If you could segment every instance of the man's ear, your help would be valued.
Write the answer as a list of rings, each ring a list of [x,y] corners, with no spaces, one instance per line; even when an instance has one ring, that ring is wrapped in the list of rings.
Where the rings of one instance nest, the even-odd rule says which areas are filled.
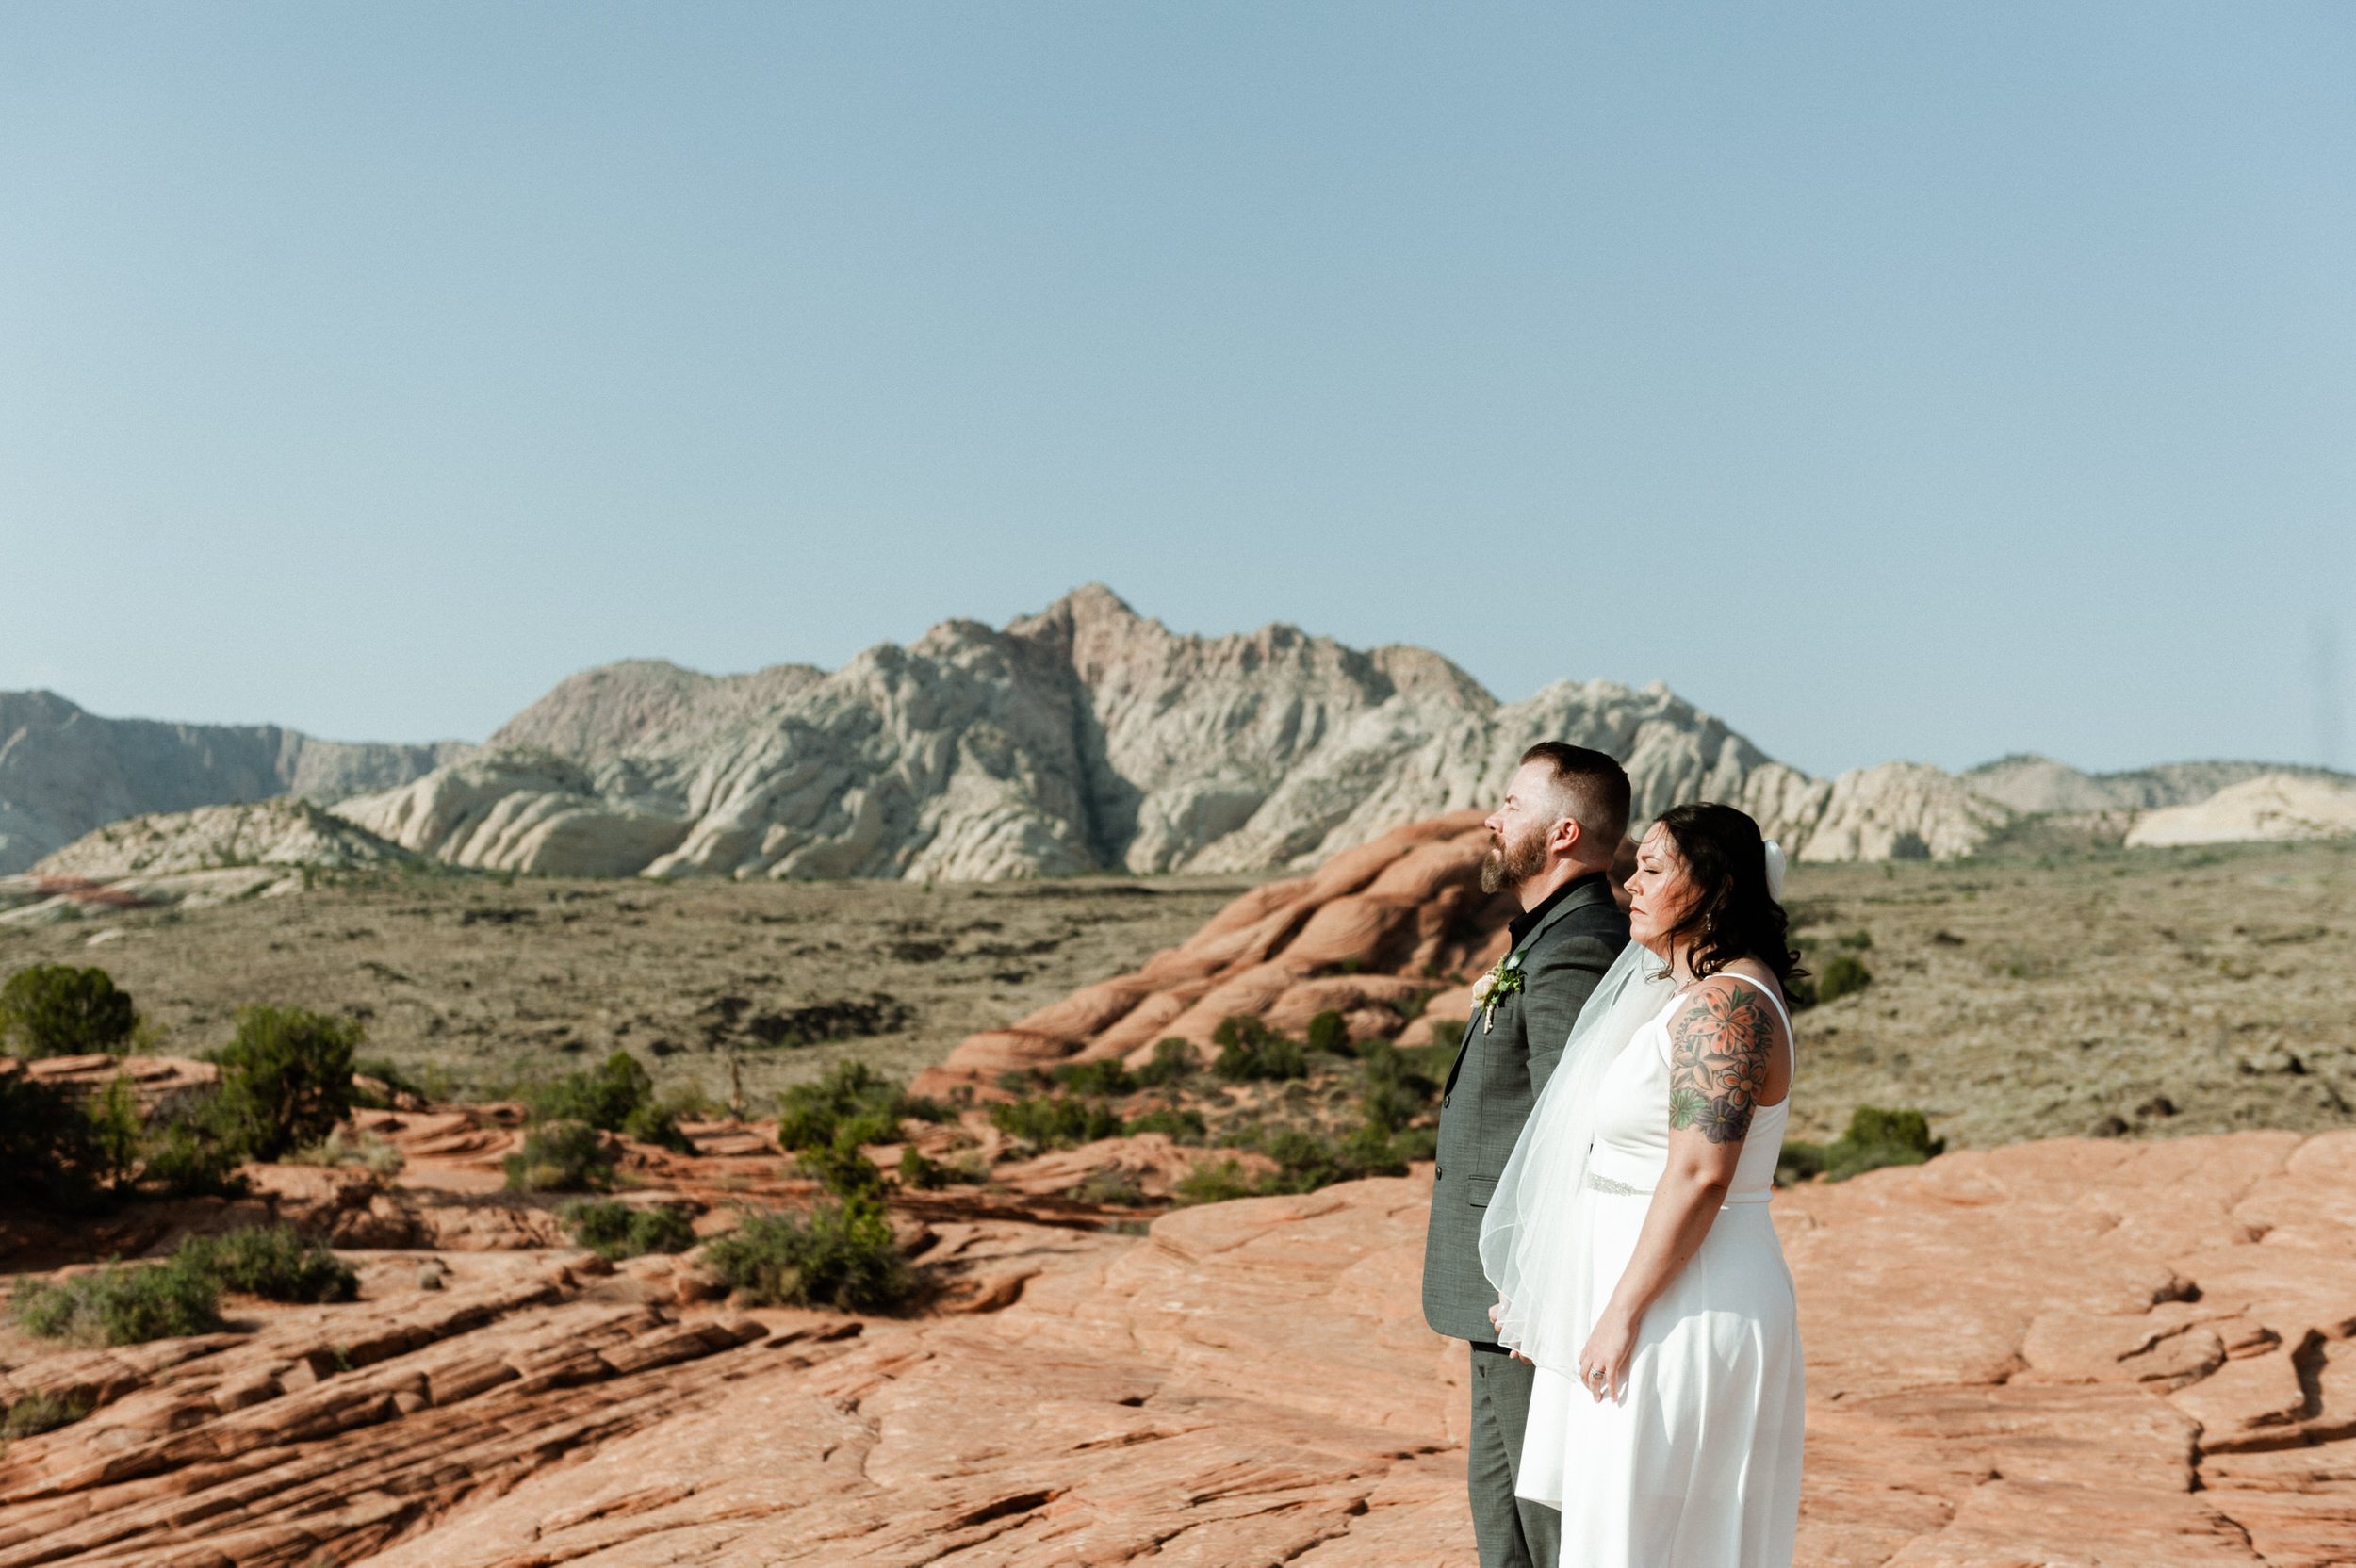
[[[1581,837],[1581,828],[1577,819],[1566,817],[1557,822],[1549,837],[1548,847],[1555,853],[1565,858],[1572,857],[1578,852]]]

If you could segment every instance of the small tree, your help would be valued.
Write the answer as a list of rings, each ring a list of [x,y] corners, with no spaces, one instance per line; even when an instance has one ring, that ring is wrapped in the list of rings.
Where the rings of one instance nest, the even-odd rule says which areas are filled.
[[[43,963],[17,972],[0,988],[0,1046],[24,1058],[116,1053],[129,1040],[139,1021],[130,995],[117,988],[104,969]]]
[[[222,1074],[216,1114],[226,1141],[248,1159],[273,1160],[322,1138],[349,1115],[352,1102],[352,1061],[364,1033],[357,1021],[290,1008],[254,1006],[240,1010],[236,1038],[213,1056]]]

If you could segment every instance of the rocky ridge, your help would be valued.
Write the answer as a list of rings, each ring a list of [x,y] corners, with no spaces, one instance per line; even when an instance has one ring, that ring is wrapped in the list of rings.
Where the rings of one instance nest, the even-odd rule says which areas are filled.
[[[1439,654],[1402,645],[1360,651],[1284,625],[1217,639],[1177,634],[1093,584],[1001,629],[953,619],[905,647],[879,644],[832,673],[797,664],[715,678],[657,661],[630,661],[573,675],[508,723],[483,746],[341,746],[267,727],[244,729],[97,719],[46,693],[0,694],[0,874],[21,869],[106,821],[294,792],[408,851],[461,866],[547,874],[980,880],[1096,873],[1236,873],[1302,868],[1400,823],[1484,804],[1528,743],[1562,738],[1612,752],[1629,767],[1640,821],[1678,799],[1726,799],[1748,809],[1799,858],[1823,861],[1967,856],[2037,818],[2077,817],[2090,841],[2117,843],[2135,812],[2193,803],[2269,770],[2256,763],[2190,763],[2114,775],[2087,775],[2040,758],[2011,757],[1960,776],[1901,761],[1819,780],[1788,766],[1663,687],[1561,680],[1522,702],[1502,703]]]
[[[463,743],[384,744],[322,741],[281,727],[201,725],[98,717],[50,692],[0,693],[0,874],[21,872],[85,834],[127,817],[293,794],[319,804],[397,786],[472,751]]]
[[[2163,846],[2222,842],[2338,837],[2356,834],[2356,789],[2330,778],[2271,772],[2225,788],[2198,802],[2163,808],[2142,815],[2128,832],[2125,841],[2132,846]]]
[[[1395,825],[1484,803],[1524,748],[1541,738],[1571,739],[1625,760],[1642,815],[1701,795],[1742,803],[1803,857],[1964,852],[2002,815],[1933,769],[1868,770],[1835,784],[1808,778],[1664,689],[1562,681],[1519,703],[1502,704],[1445,658],[1412,646],[1358,651],[1282,625],[1222,639],[1177,635],[1094,584],[1003,629],[952,620],[905,648],[885,644],[829,675],[794,665],[737,678],[702,678],[663,663],[633,662],[575,676],[497,734],[485,752],[397,789],[338,804],[338,812],[406,848],[466,866],[558,874],[978,879],[1096,872],[1226,872],[1307,865]]]

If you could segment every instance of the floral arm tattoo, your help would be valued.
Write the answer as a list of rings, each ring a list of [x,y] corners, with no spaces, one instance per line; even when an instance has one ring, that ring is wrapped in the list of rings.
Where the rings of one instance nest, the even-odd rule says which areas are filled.
[[[1740,1142],[1746,1137],[1757,1103],[1766,1086],[1769,1055],[1774,1038],[1773,1015],[1760,992],[1748,985],[1707,988],[1672,1023],[1670,1119],[1673,1129],[1698,1127],[1711,1143]]]

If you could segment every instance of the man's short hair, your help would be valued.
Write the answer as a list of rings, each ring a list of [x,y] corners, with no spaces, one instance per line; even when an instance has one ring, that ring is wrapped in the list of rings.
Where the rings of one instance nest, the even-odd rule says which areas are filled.
[[[1523,754],[1522,764],[1540,762],[1549,765],[1555,785],[1561,791],[1563,814],[1579,822],[1582,833],[1614,851],[1626,836],[1631,807],[1631,787],[1624,769],[1613,758],[1600,751],[1551,740],[1535,744]]]

